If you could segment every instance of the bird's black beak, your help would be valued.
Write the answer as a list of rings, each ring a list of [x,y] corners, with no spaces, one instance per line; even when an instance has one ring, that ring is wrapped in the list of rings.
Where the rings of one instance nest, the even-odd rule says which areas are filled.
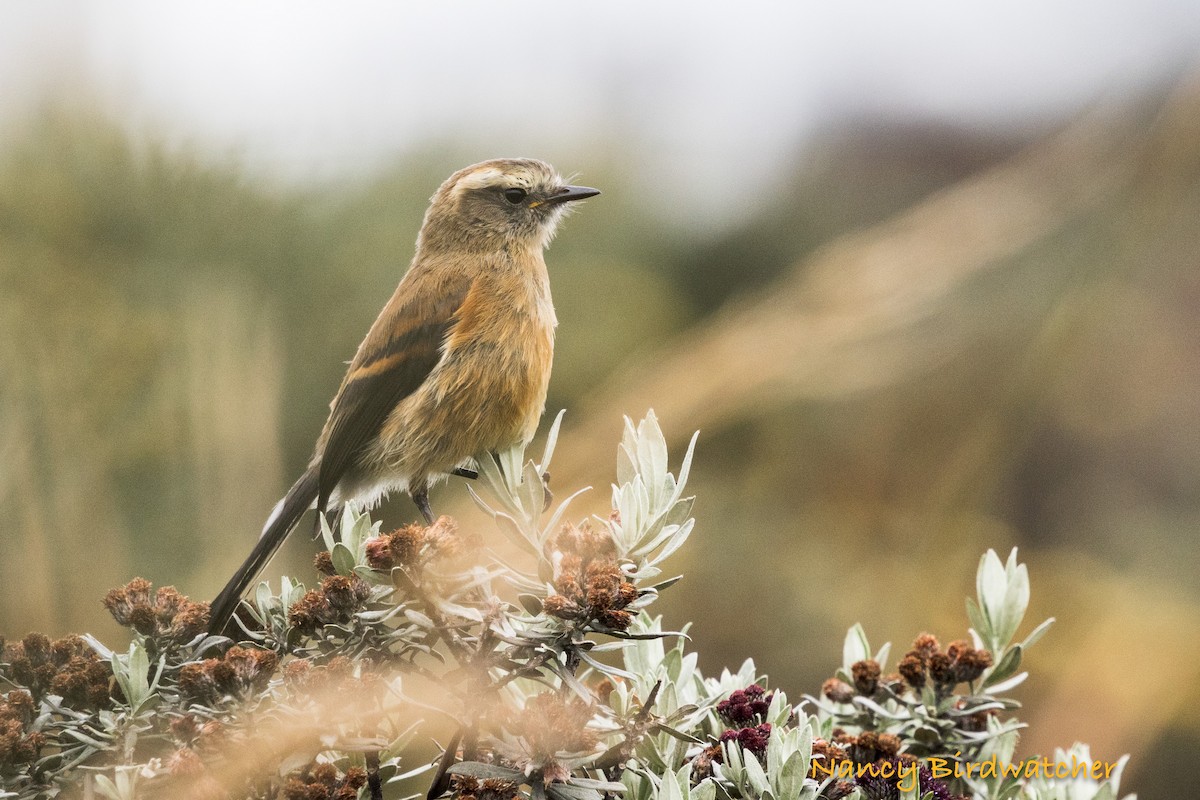
[[[553,205],[587,198],[602,194],[599,190],[588,187],[567,185],[558,190],[538,205]]]

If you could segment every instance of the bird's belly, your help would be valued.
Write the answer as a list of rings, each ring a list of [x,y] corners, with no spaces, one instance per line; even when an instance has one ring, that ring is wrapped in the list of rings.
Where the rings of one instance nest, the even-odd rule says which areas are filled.
[[[518,336],[497,340],[482,339],[466,343],[444,359],[420,388],[399,404],[387,419],[370,460],[382,473],[405,476],[412,486],[449,471],[474,456],[530,441],[543,411],[550,373],[553,346],[552,331],[534,329]]]

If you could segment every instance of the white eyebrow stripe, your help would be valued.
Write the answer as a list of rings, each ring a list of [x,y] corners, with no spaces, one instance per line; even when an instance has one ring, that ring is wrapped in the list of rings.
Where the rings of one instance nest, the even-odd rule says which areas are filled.
[[[495,186],[499,184],[505,173],[496,168],[489,168],[476,171],[462,177],[458,182],[456,187],[459,191],[473,189],[477,189],[491,186]]]

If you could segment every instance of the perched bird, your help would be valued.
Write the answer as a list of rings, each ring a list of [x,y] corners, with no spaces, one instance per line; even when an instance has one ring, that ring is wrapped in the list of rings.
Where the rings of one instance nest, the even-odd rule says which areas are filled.
[[[337,392],[308,467],[273,510],[254,550],[211,605],[210,632],[224,632],[243,594],[308,508],[331,513],[349,501],[371,507],[392,491],[407,491],[428,523],[433,519],[427,493],[430,483],[452,473],[468,475],[471,458],[531,440],[543,411],[551,368],[556,320],[543,253],[569,203],[599,194],[597,189],[568,185],[550,165],[533,159],[496,159],[470,166],[451,175],[430,199],[409,269],[361,343]]]

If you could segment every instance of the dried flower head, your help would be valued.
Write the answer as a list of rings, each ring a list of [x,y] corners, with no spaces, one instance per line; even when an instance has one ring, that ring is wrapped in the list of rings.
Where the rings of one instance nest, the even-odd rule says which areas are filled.
[[[822,694],[828,699],[837,703],[850,703],[855,695],[854,688],[840,679],[834,678],[829,678],[822,684]]]
[[[106,707],[110,699],[111,667],[79,636],[70,636],[53,641],[41,634],[33,633],[23,638],[21,642],[4,647],[3,659],[8,665],[6,672],[12,682],[27,689],[34,700],[39,701],[47,694],[62,696],[64,705],[79,710],[90,710]]]
[[[193,701],[204,704],[210,704],[226,696],[240,697],[259,692],[266,688],[278,662],[278,656],[272,651],[233,646],[220,658],[211,658],[203,661],[186,664],[180,670],[178,685],[182,694]]]
[[[916,652],[908,652],[901,660],[898,666],[899,673],[907,684],[918,691],[924,687],[927,679],[926,663]]]
[[[452,797],[458,800],[517,800],[520,796],[516,782],[496,778],[480,779],[464,775],[453,775],[451,781],[451,787]]]
[[[334,575],[324,579],[319,588],[310,590],[290,608],[288,614],[289,622],[302,633],[312,636],[326,624],[346,625],[352,621],[355,614],[363,609],[371,594],[370,587],[357,576]]]
[[[734,730],[728,730],[722,733],[718,740],[722,743],[736,742],[753,754],[760,762],[765,759],[767,746],[769,742],[772,727],[770,723],[763,723],[758,725]]]
[[[283,787],[281,797],[285,800],[357,800],[360,789],[367,784],[367,773],[360,767],[351,767],[343,774],[334,765],[326,763],[313,763],[288,779]]]
[[[324,576],[333,576],[337,571],[333,564],[331,553],[326,550],[322,550],[315,555],[313,561],[313,568],[320,574]]]
[[[812,751],[813,760],[810,765],[809,777],[819,781],[831,775],[837,774],[843,763],[849,761],[849,756],[845,749],[837,745],[822,739],[818,738],[813,740]]]
[[[851,672],[856,690],[862,695],[867,696],[873,695],[878,687],[881,671],[880,665],[871,659],[855,662],[851,667]]]
[[[209,619],[209,603],[194,603],[171,586],[162,587],[152,594],[152,585],[143,578],[135,578],[123,587],[108,591],[103,603],[118,623],[168,647],[187,643],[205,632]]]
[[[967,640],[956,640],[948,645],[945,652],[941,651],[937,639],[930,634],[922,634],[914,641],[912,649],[900,660],[899,669],[907,684],[917,690],[923,689],[927,681],[932,681],[936,688],[943,693],[951,691],[958,683],[976,681],[992,663],[991,653],[982,649],[976,649]]]
[[[516,726],[520,736],[528,741],[534,754],[548,756],[561,752],[578,753],[590,751],[596,746],[597,740],[595,732],[585,726],[592,720],[592,707],[576,696],[567,696],[554,692],[545,692],[530,699],[521,713]]]
[[[593,623],[605,630],[626,630],[632,622],[634,616],[627,608],[640,594],[636,586],[628,580],[616,559],[615,545],[607,531],[598,531],[586,522],[579,526],[565,523],[549,542],[556,568],[553,583],[557,593],[546,598],[543,605],[545,612],[560,619],[577,621],[583,624]]]
[[[729,724],[735,726],[745,726],[751,723],[759,723],[764,722],[771,702],[774,696],[774,692],[768,693],[761,685],[753,684],[745,689],[733,691],[727,699],[717,704],[717,713]]]
[[[385,571],[400,566],[412,569],[417,568],[437,558],[452,558],[467,550],[470,545],[459,532],[457,522],[444,514],[428,526],[411,524],[368,540],[366,544],[367,561],[374,569]]]
[[[27,730],[35,718],[35,706],[32,696],[24,690],[16,689],[3,696],[0,702],[0,774],[34,764],[40,756],[40,752],[46,741],[43,733]]]

